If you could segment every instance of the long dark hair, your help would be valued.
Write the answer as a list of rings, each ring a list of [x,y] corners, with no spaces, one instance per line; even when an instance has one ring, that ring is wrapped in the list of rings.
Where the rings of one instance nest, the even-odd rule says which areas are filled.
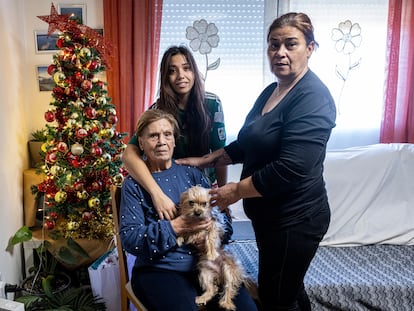
[[[200,156],[209,152],[211,121],[210,115],[205,103],[205,94],[204,83],[192,53],[184,46],[172,46],[165,51],[162,59],[160,69],[159,96],[156,102],[157,108],[164,110],[174,115],[179,123],[181,122],[178,116],[178,109],[179,97],[172,87],[169,80],[169,73],[171,62],[171,58],[176,55],[183,55],[186,59],[194,76],[194,85],[190,92],[189,98],[186,107],[184,124],[179,124],[182,131],[184,133],[183,127],[188,136],[187,156]]]

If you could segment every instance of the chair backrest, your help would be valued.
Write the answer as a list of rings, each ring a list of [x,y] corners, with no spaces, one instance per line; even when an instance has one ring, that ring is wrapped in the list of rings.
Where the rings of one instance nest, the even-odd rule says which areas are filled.
[[[122,247],[121,240],[119,232],[119,213],[121,194],[121,188],[116,186],[112,186],[111,191],[112,204],[112,208],[114,228],[115,239],[118,253],[120,273],[121,303],[121,310],[125,311],[129,310],[129,301],[135,306],[138,311],[148,311],[144,306],[134,294],[132,290],[131,285],[129,281],[128,268],[126,262],[126,255]]]

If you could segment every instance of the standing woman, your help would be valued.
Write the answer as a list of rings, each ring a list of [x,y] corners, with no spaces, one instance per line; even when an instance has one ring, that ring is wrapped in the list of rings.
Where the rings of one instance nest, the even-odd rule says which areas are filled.
[[[226,207],[242,198],[245,213],[251,219],[259,251],[259,296],[263,310],[267,311],[284,310],[311,310],[311,305],[304,287],[304,277],[320,243],[328,228],[330,220],[330,212],[323,174],[323,167],[328,139],[335,124],[336,113],[335,104],[329,91],[323,83],[308,67],[308,61],[317,45],[312,24],[308,16],[302,13],[288,13],[274,20],[269,29],[267,37],[268,46],[267,53],[270,67],[278,81],[267,86],[257,99],[235,141],[223,148],[201,158],[182,159],[176,162],[198,166],[219,166],[243,162],[243,167],[240,182],[228,184],[217,189],[211,190],[213,204]]]
[[[171,46],[163,55],[160,68],[160,81],[159,98],[149,109],[159,109],[171,113],[179,123],[180,135],[177,140],[174,155],[174,159],[185,157],[201,156],[225,146],[226,135],[221,100],[214,94],[205,92],[203,80],[193,56],[189,49],[183,46]],[[137,138],[133,135],[123,155],[123,162],[129,173],[149,192],[160,219],[173,219],[176,213],[176,206],[171,200],[159,187],[151,175],[144,162],[139,156],[139,151],[137,145]],[[225,166],[215,169],[209,169],[206,174],[213,185],[216,181],[219,187],[227,182],[227,170]]]

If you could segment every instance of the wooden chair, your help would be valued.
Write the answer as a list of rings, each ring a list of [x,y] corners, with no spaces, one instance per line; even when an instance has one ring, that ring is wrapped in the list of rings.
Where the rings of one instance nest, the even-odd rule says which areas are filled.
[[[118,253],[120,273],[121,303],[121,311],[129,311],[129,301],[135,306],[138,311],[148,311],[145,307],[134,294],[128,274],[128,268],[126,262],[126,255],[122,247],[121,240],[119,232],[119,211],[120,205],[121,189],[120,187],[112,186],[111,191],[112,203],[112,207],[114,227],[114,231]]]

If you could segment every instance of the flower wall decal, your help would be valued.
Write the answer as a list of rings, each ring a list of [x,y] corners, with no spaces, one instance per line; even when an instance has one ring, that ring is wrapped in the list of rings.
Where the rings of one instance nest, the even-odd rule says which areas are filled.
[[[209,23],[204,19],[194,21],[193,26],[188,26],[186,29],[186,37],[190,42],[190,47],[194,52],[198,52],[203,55],[205,55],[206,61],[206,68],[204,76],[204,80],[206,80],[208,71],[217,69],[220,64],[220,58],[209,65],[208,54],[211,53],[212,49],[217,47],[220,39],[218,35],[218,30],[217,26],[213,23]]]
[[[359,66],[361,62],[361,57],[356,61],[352,61],[352,55],[355,51],[362,43],[361,28],[359,24],[357,23],[352,24],[351,20],[347,20],[344,22],[339,23],[338,28],[333,28],[331,37],[334,42],[335,40],[335,48],[337,52],[345,55],[348,59],[348,63],[344,71],[340,66],[336,65],[335,70],[338,77],[343,81],[337,104],[338,108],[338,113],[340,113],[340,103],[345,84],[349,76],[351,70],[355,69]]]

